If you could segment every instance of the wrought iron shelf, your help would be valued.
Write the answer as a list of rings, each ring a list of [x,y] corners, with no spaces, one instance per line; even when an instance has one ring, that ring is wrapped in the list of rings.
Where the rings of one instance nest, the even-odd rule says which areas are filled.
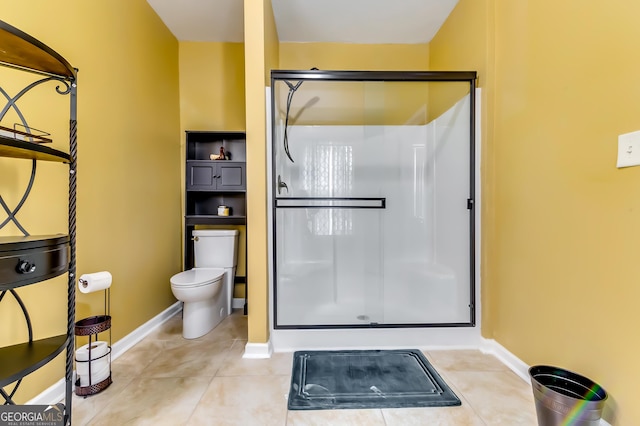
[[[12,206],[0,195],[1,210],[6,214],[6,219],[0,218],[0,229],[9,224],[13,225],[25,236],[17,237],[0,237],[0,302],[12,297],[21,309],[28,332],[28,341],[0,348],[0,398],[4,400],[4,404],[15,404],[13,398],[24,378],[64,353],[65,362],[64,371],[65,386],[64,413],[64,426],[71,426],[73,383],[73,359],[74,347],[73,326],[75,317],[76,229],[76,216],[77,88],[76,80],[77,72],[60,54],[28,34],[0,20],[0,66],[15,70],[19,73],[26,72],[41,76],[35,78],[15,94],[6,91],[6,86],[13,87],[14,83],[12,73],[3,73],[2,90],[6,103],[0,107],[0,121],[10,117],[17,121],[12,128],[0,125],[0,157],[31,160],[31,177],[20,199]],[[41,161],[69,164],[68,215],[68,235],[32,236],[18,219],[18,213],[29,197],[36,175],[36,164]],[[45,281],[67,273],[67,303],[59,309],[66,309],[66,334],[33,340],[33,329],[27,306],[40,301],[31,297],[23,302],[18,287]],[[20,102],[24,95],[34,89],[50,82],[55,82],[55,93],[69,97],[69,128],[68,153],[43,144],[51,141],[46,132],[41,133],[28,123],[27,118],[30,114],[31,105]],[[4,389],[11,384],[12,390]]]
[[[17,139],[0,135],[0,156],[7,157],[57,162],[70,163],[72,158],[69,154],[49,147],[44,145]]]
[[[0,21],[0,45],[2,45],[2,49],[0,49],[0,63],[6,66],[11,66],[35,73],[58,76],[75,80],[76,76],[76,70],[59,54],[38,40],[16,28],[4,22]]]
[[[69,336],[65,334],[52,337],[0,348],[0,387],[3,387],[16,381],[40,368],[52,360],[66,348],[69,342]]]

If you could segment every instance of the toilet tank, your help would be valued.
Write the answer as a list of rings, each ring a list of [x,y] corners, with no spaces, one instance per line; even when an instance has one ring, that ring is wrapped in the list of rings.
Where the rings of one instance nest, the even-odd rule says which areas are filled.
[[[239,232],[236,230],[195,230],[191,233],[194,238],[194,245],[195,267],[202,268],[229,268],[237,266],[237,243]]]

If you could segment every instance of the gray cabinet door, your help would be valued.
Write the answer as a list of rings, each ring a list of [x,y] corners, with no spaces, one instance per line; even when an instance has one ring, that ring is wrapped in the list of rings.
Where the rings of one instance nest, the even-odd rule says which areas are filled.
[[[217,190],[246,190],[245,175],[245,163],[218,163],[218,171]]]
[[[217,185],[217,165],[210,161],[187,161],[186,182],[187,190],[201,190],[208,191],[215,190]]]
[[[186,186],[188,191],[219,191],[242,190],[246,190],[245,173],[245,163],[235,162],[219,162],[203,160],[187,160],[186,181]]]

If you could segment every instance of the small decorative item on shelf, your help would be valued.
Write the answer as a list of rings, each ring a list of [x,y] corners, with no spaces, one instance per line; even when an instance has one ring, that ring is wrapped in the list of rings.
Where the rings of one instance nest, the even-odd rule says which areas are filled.
[[[53,139],[49,139],[50,133],[45,132],[31,127],[27,127],[18,123],[14,123],[14,129],[2,126],[0,126],[0,135],[8,137],[19,140],[23,140],[28,142],[39,143],[51,143]],[[21,127],[25,130],[19,130],[15,127]]]
[[[210,157],[211,160],[226,160],[229,153],[225,154],[224,146],[223,148],[221,145],[220,149],[219,154],[211,154]]]
[[[226,206],[222,205],[218,207],[218,215],[221,216],[229,216],[230,214],[230,208]]]

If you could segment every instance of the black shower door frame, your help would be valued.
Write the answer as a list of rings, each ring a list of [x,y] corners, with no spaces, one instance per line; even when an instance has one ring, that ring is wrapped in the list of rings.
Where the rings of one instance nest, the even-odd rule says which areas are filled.
[[[293,208],[285,202],[296,198],[277,198],[278,186],[275,163],[276,159],[276,127],[272,122],[271,131],[272,146],[271,155],[271,211],[273,236],[272,240],[273,272],[273,297],[272,322],[274,329],[286,330],[313,329],[429,328],[452,327],[476,327],[476,213],[475,209],[476,189],[476,115],[475,108],[477,71],[362,71],[340,70],[313,70],[271,70],[271,114],[276,110],[274,89],[277,81],[298,81],[298,85],[305,81],[381,82],[467,82],[469,86],[470,105],[469,118],[469,193],[466,203],[469,214],[469,246],[470,276],[469,321],[465,322],[434,323],[362,324],[286,325],[278,324],[277,305],[277,255],[276,238],[277,232],[276,209]],[[350,206],[332,205],[330,200],[322,199],[330,204],[320,204],[317,208],[384,208],[385,202],[382,198],[379,206]],[[353,198],[344,200],[364,201],[364,199]]]

